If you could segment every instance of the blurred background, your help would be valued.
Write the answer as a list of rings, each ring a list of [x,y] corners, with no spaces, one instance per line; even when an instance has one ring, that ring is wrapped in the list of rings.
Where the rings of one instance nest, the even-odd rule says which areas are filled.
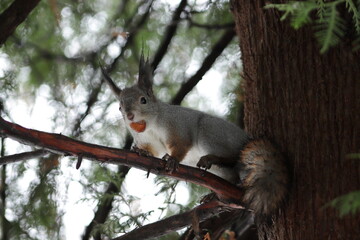
[[[107,67],[110,75],[120,87],[131,86],[137,78],[139,58],[142,51],[149,57],[154,74],[154,91],[160,100],[193,108],[226,118],[242,126],[242,94],[240,83],[240,53],[234,27],[229,1],[193,0],[184,1],[158,0],[88,0],[46,0],[39,3],[26,19],[0,49],[0,101],[3,106],[2,116],[25,127],[62,134],[84,141],[119,148],[130,148],[131,140],[127,134],[116,100],[109,88],[103,83],[99,68],[99,61]],[[107,164],[100,164],[84,160],[79,170],[75,169],[76,159],[52,154],[43,154],[30,160],[1,166],[0,175],[0,239],[110,239],[143,225],[192,208],[208,190],[188,183],[151,175],[147,179],[146,172]],[[36,150],[8,139],[1,139],[1,156]],[[0,12],[4,11],[13,1],[0,0]],[[177,239],[183,232],[178,231],[160,239]]]

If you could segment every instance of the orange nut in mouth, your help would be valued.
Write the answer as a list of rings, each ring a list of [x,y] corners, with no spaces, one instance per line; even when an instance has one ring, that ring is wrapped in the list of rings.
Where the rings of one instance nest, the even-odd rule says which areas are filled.
[[[138,133],[145,131],[146,127],[146,123],[143,119],[142,121],[136,122],[132,122],[130,123],[130,127],[137,132],[140,132]]]

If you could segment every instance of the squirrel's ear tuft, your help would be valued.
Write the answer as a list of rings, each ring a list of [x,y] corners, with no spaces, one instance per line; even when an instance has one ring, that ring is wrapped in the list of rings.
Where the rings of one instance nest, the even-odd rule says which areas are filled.
[[[110,88],[118,99],[120,98],[120,94],[122,90],[117,86],[108,74],[107,70],[104,68],[100,62],[99,60],[99,63],[101,70],[103,76],[106,83],[108,84]]]
[[[147,57],[146,62],[143,55],[143,53],[142,53],[140,58],[139,69],[139,73],[138,82],[137,84],[139,88],[146,92],[149,96],[153,97],[153,93],[152,89],[153,79],[151,68],[149,63],[149,59]]]

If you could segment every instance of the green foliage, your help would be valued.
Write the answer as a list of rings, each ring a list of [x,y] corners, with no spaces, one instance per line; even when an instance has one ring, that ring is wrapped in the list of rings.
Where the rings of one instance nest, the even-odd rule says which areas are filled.
[[[296,29],[298,29],[304,25],[311,22],[311,19],[310,14],[313,10],[317,9],[318,5],[313,1],[290,1],[292,2],[281,4],[269,4],[265,6],[266,9],[275,8],[279,10],[279,11],[283,11],[284,13],[280,19],[282,21],[290,17],[290,22],[292,27]]]
[[[149,216],[153,213],[153,211],[149,211],[149,212],[137,214],[137,215],[128,214],[124,214],[123,213],[121,217],[113,216],[113,215],[108,218],[105,223],[96,225],[91,234],[94,236],[98,234],[104,235],[110,238],[112,238],[118,235],[119,234],[123,234],[129,231],[134,228],[141,227],[143,221],[147,220]]]
[[[344,195],[336,198],[324,206],[327,207],[332,207],[339,211],[339,216],[342,217],[349,215],[354,215],[360,212],[360,191],[354,191]],[[352,153],[345,156],[349,159],[360,159],[360,153]]]
[[[347,8],[349,13],[353,16],[353,23],[354,23],[357,34],[360,34],[360,13],[359,9],[360,5],[360,1],[354,1],[348,0],[350,1],[345,1],[346,7]]]
[[[325,1],[321,0],[308,0],[306,1],[290,1],[289,3],[279,4],[269,4],[264,7],[267,9],[274,8],[285,13],[280,17],[283,20],[290,18],[290,24],[294,29],[298,29],[309,23],[314,24],[315,36],[321,47],[320,52],[325,53],[330,48],[339,44],[347,33],[353,31],[355,36],[355,40],[353,39],[354,50],[357,50],[360,36],[360,1],[348,0]],[[349,29],[344,13],[340,11],[344,6],[352,18],[352,26],[353,30]]]
[[[346,157],[350,159],[360,159],[360,153],[350,153],[352,154],[347,154],[347,156]]]
[[[340,218],[351,214],[354,215],[360,212],[360,191],[355,191],[339,197],[333,200],[324,207],[332,207],[338,210]]]
[[[0,13],[1,13],[6,9],[10,6],[9,5],[14,1],[10,0],[2,0],[0,3]]]
[[[322,53],[326,52],[329,48],[338,44],[343,36],[344,36],[346,27],[345,26],[345,21],[341,18],[339,13],[337,9],[337,5],[340,2],[333,2],[328,5],[325,9],[321,18],[317,19],[315,27],[315,35],[322,47],[321,46],[320,52]]]
[[[60,229],[63,221],[61,220],[63,213],[59,208],[56,178],[59,174],[56,168],[46,173],[40,170],[44,168],[40,165],[38,167],[38,177],[28,183],[27,191],[24,193],[24,186],[17,186],[15,182],[21,179],[26,178],[26,174],[34,170],[24,163],[21,163],[14,166],[11,166],[15,171],[7,186],[10,191],[7,191],[6,199],[7,211],[14,216],[8,224],[8,234],[11,239],[36,239],[38,240],[46,238],[51,239],[61,239]],[[32,229],[32,231],[28,233],[27,229]]]

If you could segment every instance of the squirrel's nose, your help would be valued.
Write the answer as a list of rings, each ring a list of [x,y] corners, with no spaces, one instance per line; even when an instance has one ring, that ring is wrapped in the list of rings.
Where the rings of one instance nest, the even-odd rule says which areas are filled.
[[[131,113],[127,113],[127,117],[131,122],[134,118],[134,114],[130,112]]]

